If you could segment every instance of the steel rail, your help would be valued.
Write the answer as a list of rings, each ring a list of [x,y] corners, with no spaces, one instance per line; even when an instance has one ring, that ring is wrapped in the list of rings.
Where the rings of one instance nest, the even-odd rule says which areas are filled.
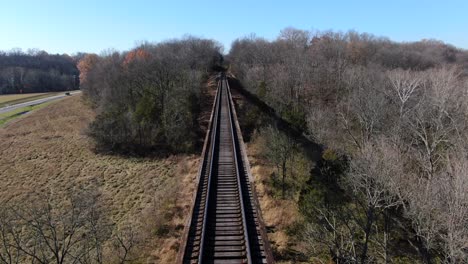
[[[197,191],[194,197],[190,216],[183,235],[182,246],[177,259],[177,263],[273,263],[271,252],[256,198],[254,190],[252,190],[250,169],[245,151],[234,105],[228,81],[225,75],[221,74],[218,79],[217,91],[202,154],[202,160],[199,170]]]
[[[250,248],[250,244],[248,232],[248,228],[245,214],[246,212],[244,204],[242,188],[240,178],[240,174],[239,163],[237,159],[237,153],[234,132],[235,125],[233,121],[232,111],[231,107],[232,107],[230,102],[228,86],[226,77],[223,81],[226,83],[226,87],[224,88],[227,102],[228,111],[230,126],[234,160],[235,162],[235,169],[237,177],[240,204],[241,206],[242,217],[244,228],[244,234],[246,246],[247,256],[247,263],[252,263],[252,258]]]
[[[219,93],[220,90],[219,87],[220,82],[218,80],[217,90],[213,103],[208,127],[204,142],[202,153],[202,157],[197,174],[197,187],[192,198],[192,204],[190,210],[190,214],[187,220],[184,228],[184,232],[181,238],[181,242],[182,246],[179,250],[179,252],[176,263],[184,263],[184,260],[187,256],[187,251],[190,250],[189,243],[191,240],[190,236],[190,232],[193,227],[193,223],[195,216],[196,218],[195,212],[198,208],[197,209],[197,204],[198,198],[203,199],[202,195],[204,182],[205,181],[204,177],[206,170],[206,165],[209,165],[209,158],[211,153],[209,147],[211,146],[213,133],[212,133],[215,116],[218,111],[216,110],[218,105]]]
[[[200,243],[198,259],[198,263],[203,263],[204,249],[205,242],[206,226],[208,212],[209,206],[212,174],[213,170],[215,153],[217,136],[218,126],[218,122],[220,114],[220,102],[222,94],[221,85],[219,85],[218,88],[217,100],[216,105],[213,129],[212,131],[211,150],[211,159],[208,177],[208,182],[206,195],[202,226]]]

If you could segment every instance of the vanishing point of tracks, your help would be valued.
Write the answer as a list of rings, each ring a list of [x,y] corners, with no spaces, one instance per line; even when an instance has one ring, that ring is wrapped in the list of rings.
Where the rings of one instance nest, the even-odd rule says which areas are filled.
[[[190,219],[185,232],[179,258],[179,263],[272,263],[273,261],[266,234],[260,214],[257,210],[257,201],[250,185],[248,163],[245,152],[227,79],[222,73],[218,78],[218,87],[208,132],[202,155],[202,162],[199,172],[199,181]]]

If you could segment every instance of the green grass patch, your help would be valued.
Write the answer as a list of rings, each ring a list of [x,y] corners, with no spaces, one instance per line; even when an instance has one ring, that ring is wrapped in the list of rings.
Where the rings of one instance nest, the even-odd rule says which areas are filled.
[[[40,104],[32,106],[28,106],[16,109],[5,113],[1,113],[0,116],[0,127],[10,121],[20,117],[30,112],[44,107],[52,103],[53,102],[48,102],[46,103]]]
[[[61,94],[63,94],[66,92],[49,92],[51,93],[29,94],[8,95],[6,95],[0,96],[0,108],[10,105],[13,105],[26,102],[49,97]]]
[[[8,94],[0,95],[0,103],[6,103],[12,101],[14,101],[20,99],[37,96],[43,95],[46,93],[28,93],[26,94]]]

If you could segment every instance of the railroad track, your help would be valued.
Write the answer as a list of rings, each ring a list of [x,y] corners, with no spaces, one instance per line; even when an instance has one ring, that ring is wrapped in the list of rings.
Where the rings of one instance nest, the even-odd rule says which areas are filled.
[[[224,74],[220,74],[218,78],[218,87],[210,123],[202,155],[202,163],[199,170],[199,179],[197,192],[193,202],[192,212],[183,237],[183,243],[178,258],[178,263],[273,263],[273,260],[260,214],[257,210],[257,201],[250,185],[249,166],[243,147],[243,143],[228,83]]]

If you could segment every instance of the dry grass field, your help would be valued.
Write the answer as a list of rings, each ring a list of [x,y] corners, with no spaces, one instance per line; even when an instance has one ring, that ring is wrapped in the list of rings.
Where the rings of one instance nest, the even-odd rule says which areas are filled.
[[[129,224],[141,227],[140,232],[146,236],[144,246],[141,250],[139,263],[170,263],[174,261],[178,247],[178,239],[183,229],[184,220],[188,212],[193,191],[199,160],[198,155],[187,155],[173,156],[163,159],[133,158],[99,154],[94,153],[92,143],[85,134],[85,130],[94,116],[92,111],[83,103],[80,96],[74,96],[49,105],[17,120],[12,121],[0,128],[0,203],[7,201],[15,201],[19,203],[32,192],[48,192],[59,194],[77,185],[97,185],[108,205],[112,220],[118,225]]]

